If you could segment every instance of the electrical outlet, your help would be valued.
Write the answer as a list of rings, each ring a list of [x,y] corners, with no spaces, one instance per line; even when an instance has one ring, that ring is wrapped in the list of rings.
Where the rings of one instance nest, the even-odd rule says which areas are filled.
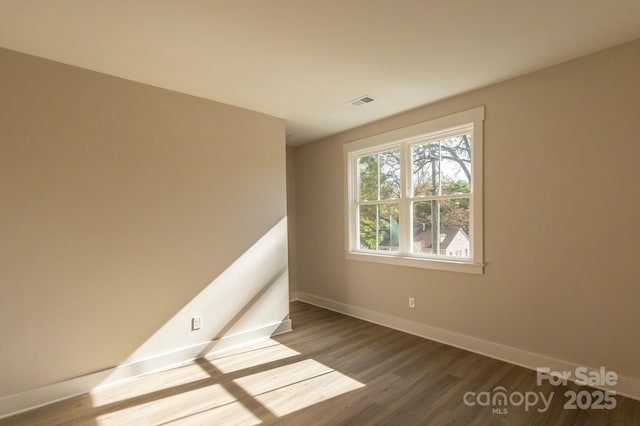
[[[409,297],[409,308],[415,308],[415,299],[413,297]]]
[[[193,316],[191,322],[191,330],[193,331],[198,330],[202,328],[202,316]]]

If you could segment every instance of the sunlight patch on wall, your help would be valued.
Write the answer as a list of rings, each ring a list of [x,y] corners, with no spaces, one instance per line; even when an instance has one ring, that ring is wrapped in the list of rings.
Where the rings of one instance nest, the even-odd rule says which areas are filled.
[[[275,332],[283,320],[288,319],[287,221],[284,217],[213,280],[197,295],[143,343],[103,381],[102,385],[112,383],[200,356],[238,344],[237,340],[255,339],[251,333],[255,330],[271,328]],[[191,319],[195,316],[202,316],[202,329],[191,331]]]

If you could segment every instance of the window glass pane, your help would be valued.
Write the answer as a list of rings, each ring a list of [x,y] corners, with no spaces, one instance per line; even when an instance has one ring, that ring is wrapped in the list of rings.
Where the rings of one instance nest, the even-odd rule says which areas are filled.
[[[440,145],[438,140],[433,142],[413,146],[411,158],[412,162],[412,186],[414,195],[419,196],[438,195],[440,168]]]
[[[450,256],[469,258],[471,249],[470,234],[470,200],[467,198],[442,200],[439,202],[440,218],[440,254]]]
[[[378,199],[378,154],[358,158],[358,200],[363,201],[372,201]]]
[[[391,204],[367,205],[359,206],[359,242],[360,249],[383,251],[397,251],[399,243],[399,205],[395,203]]]
[[[412,252],[426,254],[461,257],[469,257],[471,246],[469,234],[469,222],[470,214],[468,197],[458,199],[424,201],[412,203],[413,225]],[[440,224],[434,227],[433,223]]]
[[[399,247],[399,204],[382,204],[378,206],[379,220],[379,241],[378,250],[383,251],[398,251]]]
[[[471,134],[466,134],[441,140],[440,145],[441,158],[440,167],[441,194],[454,194],[471,193]]]
[[[468,198],[462,198],[458,199],[440,200],[440,227],[457,228],[462,228],[468,236],[469,232],[470,204]]]
[[[413,220],[412,227],[413,231],[412,248],[412,253],[430,254],[434,254],[433,240],[434,234],[437,230],[432,229],[432,211],[438,211],[437,205],[438,201],[432,201],[412,202],[412,210]]]
[[[412,147],[412,180],[413,196],[441,195],[471,192],[471,134],[461,135],[417,145]]]
[[[380,175],[380,199],[382,200],[400,198],[400,149],[379,153]]]
[[[358,201],[367,201],[384,200],[400,198],[400,149],[375,154],[358,158]]]
[[[359,245],[360,249],[376,250],[377,244],[377,205],[361,205],[359,208]]]

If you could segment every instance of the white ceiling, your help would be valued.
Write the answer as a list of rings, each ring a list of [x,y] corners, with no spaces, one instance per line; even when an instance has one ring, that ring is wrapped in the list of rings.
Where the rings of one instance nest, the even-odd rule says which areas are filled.
[[[428,103],[541,68],[640,37],[640,0],[200,0],[0,0],[0,46],[133,80],[286,118],[289,145],[304,143]],[[366,93],[378,99],[373,103],[355,108],[345,103]]]

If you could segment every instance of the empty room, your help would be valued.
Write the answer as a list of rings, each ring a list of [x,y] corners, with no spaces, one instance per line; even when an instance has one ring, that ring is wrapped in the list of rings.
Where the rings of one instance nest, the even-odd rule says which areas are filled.
[[[640,1],[543,0],[526,2],[507,0],[0,0],[0,425],[492,425],[640,425],[640,247],[638,169],[640,151]]]

